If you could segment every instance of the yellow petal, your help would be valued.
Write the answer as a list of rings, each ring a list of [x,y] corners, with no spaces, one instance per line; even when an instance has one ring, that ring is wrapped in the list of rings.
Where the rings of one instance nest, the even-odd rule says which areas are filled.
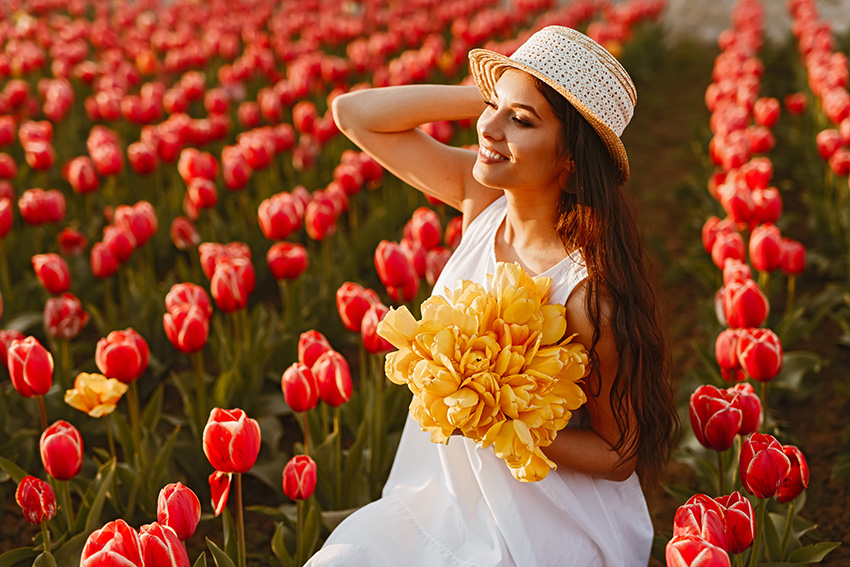
[[[377,326],[377,334],[389,342],[397,348],[408,347],[416,332],[419,325],[405,305],[397,309],[390,309],[383,319]]]

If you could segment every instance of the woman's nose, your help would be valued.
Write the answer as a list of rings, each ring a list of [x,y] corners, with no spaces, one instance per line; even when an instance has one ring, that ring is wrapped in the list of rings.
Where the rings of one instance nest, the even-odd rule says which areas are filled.
[[[501,139],[503,130],[500,124],[500,119],[498,111],[488,107],[480,116],[477,125],[479,135],[484,138],[491,139]]]

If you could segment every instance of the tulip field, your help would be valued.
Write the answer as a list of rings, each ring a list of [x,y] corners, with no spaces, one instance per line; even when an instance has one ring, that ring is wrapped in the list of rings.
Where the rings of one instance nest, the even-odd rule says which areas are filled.
[[[651,565],[692,566],[850,564],[850,428],[843,417],[850,402],[850,69],[850,37],[838,35],[818,13],[818,0],[787,0],[790,30],[782,40],[767,42],[763,5],[757,0],[737,0],[715,44],[671,43],[664,33],[665,0],[415,0],[243,0],[6,0],[0,6],[0,425],[0,566],[301,566],[345,517],[381,495],[407,415],[412,393],[386,379],[383,357],[394,348],[376,329],[391,308],[406,305],[415,316],[462,235],[458,212],[407,187],[338,132],[330,108],[334,97],[354,89],[416,83],[469,83],[466,53],[477,46],[509,54],[532,32],[552,23],[580,29],[610,50],[632,74],[640,94],[634,121],[623,136],[634,174],[630,180],[665,294],[681,423],[679,446],[658,489],[647,493],[656,533]],[[457,145],[477,144],[474,123],[427,123],[420,128],[438,140]]]

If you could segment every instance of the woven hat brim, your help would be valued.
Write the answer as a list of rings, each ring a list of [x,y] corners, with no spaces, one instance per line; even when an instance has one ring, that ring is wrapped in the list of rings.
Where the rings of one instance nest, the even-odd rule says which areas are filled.
[[[567,99],[570,103],[588,122],[598,134],[606,146],[614,164],[618,171],[620,182],[624,183],[628,180],[630,173],[628,158],[625,148],[619,136],[572,93],[566,88],[536,69],[498,53],[484,49],[473,49],[469,53],[470,70],[477,85],[483,96],[488,99],[492,98],[492,94],[496,83],[504,71],[510,68],[524,71],[541,80],[550,86]]]

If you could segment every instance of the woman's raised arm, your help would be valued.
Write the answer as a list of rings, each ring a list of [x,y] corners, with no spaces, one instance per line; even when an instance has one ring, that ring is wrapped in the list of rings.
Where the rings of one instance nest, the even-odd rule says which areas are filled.
[[[345,135],[392,173],[410,185],[473,217],[501,193],[483,186],[472,177],[472,168],[477,155],[472,151],[448,146],[437,141],[416,127],[424,123],[445,120],[476,119],[484,109],[484,102],[476,86],[411,85],[361,90],[345,94],[334,99],[332,107],[336,124]]]

